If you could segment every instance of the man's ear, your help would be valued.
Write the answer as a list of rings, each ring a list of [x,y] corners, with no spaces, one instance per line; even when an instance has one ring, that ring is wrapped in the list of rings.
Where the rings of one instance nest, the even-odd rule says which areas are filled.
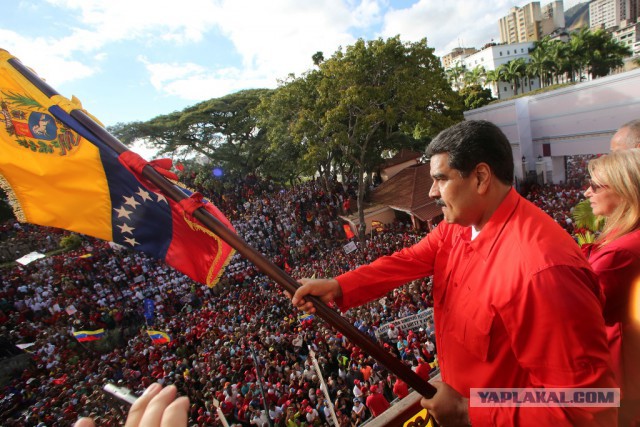
[[[488,164],[483,162],[478,164],[475,169],[475,177],[477,181],[477,190],[479,194],[484,194],[488,191],[492,178],[492,172]]]

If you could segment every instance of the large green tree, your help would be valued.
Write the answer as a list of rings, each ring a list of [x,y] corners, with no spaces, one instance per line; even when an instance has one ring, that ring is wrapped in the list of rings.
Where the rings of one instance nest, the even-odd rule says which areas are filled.
[[[482,107],[489,104],[494,99],[492,95],[491,89],[485,88],[478,84],[472,84],[466,86],[459,91],[459,94],[463,100],[465,106],[465,110],[470,110]]]
[[[266,95],[271,91],[264,89],[251,89],[202,102],[178,112],[160,116],[145,122],[136,122],[125,124],[118,124],[109,130],[127,145],[139,139],[158,149],[160,154],[168,154],[179,157],[189,157],[198,154],[204,156],[228,173],[243,175],[257,172],[264,163],[268,155],[268,144],[264,130],[257,127],[254,110],[260,102],[261,97]]]
[[[290,140],[303,145],[307,158],[326,161],[326,168],[353,168],[358,185],[358,211],[360,223],[364,225],[365,174],[370,173],[383,161],[381,155],[385,150],[400,148],[407,136],[414,140],[428,138],[461,119],[460,100],[448,84],[439,61],[425,40],[413,43],[403,43],[398,37],[368,41],[359,40],[353,45],[338,51],[331,58],[315,61],[319,68],[282,86],[276,91],[287,93],[283,99],[296,92],[301,99],[288,101],[290,111],[277,105],[272,108],[268,105],[263,106],[262,112],[279,116],[265,118],[264,123],[287,122],[286,130],[290,133]],[[360,227],[360,237],[364,238],[364,227]]]

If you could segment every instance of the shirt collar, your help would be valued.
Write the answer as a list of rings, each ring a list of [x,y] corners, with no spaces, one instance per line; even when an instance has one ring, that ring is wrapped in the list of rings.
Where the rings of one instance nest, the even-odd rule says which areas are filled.
[[[476,251],[486,260],[489,256],[493,247],[516,208],[519,202],[520,198],[518,194],[513,187],[509,191],[504,199],[492,215],[479,234],[474,240],[469,243],[472,248]]]

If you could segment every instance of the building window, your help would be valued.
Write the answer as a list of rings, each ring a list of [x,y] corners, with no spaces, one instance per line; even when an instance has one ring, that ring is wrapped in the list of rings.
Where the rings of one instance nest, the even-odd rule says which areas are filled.
[[[504,55],[503,54],[501,50],[499,53],[500,53],[500,56]]]
[[[510,53],[509,49],[508,51],[507,49],[507,55],[511,54]]]

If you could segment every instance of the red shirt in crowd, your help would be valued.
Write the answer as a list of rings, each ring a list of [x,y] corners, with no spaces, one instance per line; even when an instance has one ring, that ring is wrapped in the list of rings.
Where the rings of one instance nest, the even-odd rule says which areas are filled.
[[[443,380],[465,397],[469,397],[471,388],[506,387],[617,387],[612,374],[601,308],[597,278],[572,238],[551,218],[512,189],[475,239],[471,240],[472,228],[442,222],[418,244],[337,277],[343,294],[339,304],[343,310],[383,296],[393,289],[409,281],[433,275],[434,318],[440,368]],[[469,407],[469,413],[473,426],[496,425],[616,425],[616,408],[578,407]]]
[[[384,412],[390,407],[389,403],[383,395],[377,392],[373,392],[366,398],[366,405],[374,416],[378,416]]]
[[[403,381],[399,379],[394,383],[393,388],[393,393],[400,399],[404,399],[409,393],[407,384]]]

